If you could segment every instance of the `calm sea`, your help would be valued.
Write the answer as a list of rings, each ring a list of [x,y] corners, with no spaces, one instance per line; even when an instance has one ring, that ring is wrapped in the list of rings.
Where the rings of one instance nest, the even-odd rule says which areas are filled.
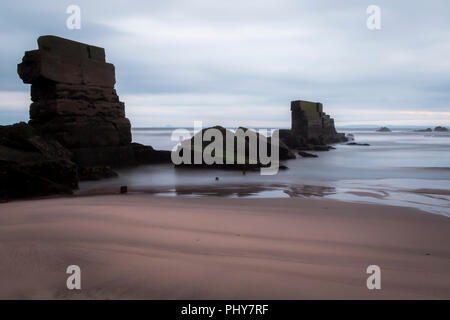
[[[247,172],[245,176],[240,172],[235,171],[176,169],[171,165],[153,165],[119,171],[119,178],[81,184],[79,192],[90,192],[104,190],[115,190],[121,185],[128,185],[130,192],[142,192],[170,196],[201,197],[213,196],[232,197],[304,197],[338,199],[344,201],[378,203],[402,206],[415,207],[428,212],[450,216],[450,133],[421,133],[405,129],[384,133],[360,129],[346,129],[339,132],[352,133],[357,143],[369,143],[371,146],[350,146],[343,144],[335,145],[336,149],[326,152],[315,152],[320,158],[299,158],[283,162],[290,170],[280,171],[276,176],[263,176],[256,172]],[[156,149],[171,150],[176,143],[170,140],[173,129],[133,129],[133,141],[152,146]]]

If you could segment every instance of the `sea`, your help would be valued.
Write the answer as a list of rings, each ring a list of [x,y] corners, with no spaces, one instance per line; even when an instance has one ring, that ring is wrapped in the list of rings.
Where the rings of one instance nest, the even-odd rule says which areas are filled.
[[[443,215],[450,217],[450,132],[416,132],[412,129],[394,129],[390,132],[378,132],[374,129],[342,128],[337,131],[353,135],[355,142],[370,146],[351,146],[344,143],[334,145],[335,149],[328,151],[314,152],[319,158],[303,158],[299,156],[295,159],[282,162],[288,169],[271,176],[261,175],[259,171],[245,172],[229,170],[174,168],[171,164],[148,165],[130,169],[118,170],[119,177],[105,180],[82,182],[78,193],[98,193],[116,191],[123,185],[127,185],[130,193],[145,193],[162,196],[193,197],[264,198],[281,198],[294,197],[334,199],[342,201],[382,204],[417,208],[426,212]],[[159,150],[172,150],[177,143],[170,138],[175,128],[133,128],[132,133],[134,142],[150,145]]]

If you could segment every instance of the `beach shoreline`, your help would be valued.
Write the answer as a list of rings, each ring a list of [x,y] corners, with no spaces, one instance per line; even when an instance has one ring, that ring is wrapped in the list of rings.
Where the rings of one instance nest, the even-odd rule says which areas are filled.
[[[200,198],[158,197],[144,194],[81,196],[12,202],[0,204],[0,299],[281,299],[450,299],[450,219],[411,208],[344,202],[326,199],[285,198],[251,199],[212,197]],[[70,265],[79,265],[82,273],[82,290],[66,289],[66,268]],[[380,265],[382,290],[368,290],[366,268],[370,265]]]

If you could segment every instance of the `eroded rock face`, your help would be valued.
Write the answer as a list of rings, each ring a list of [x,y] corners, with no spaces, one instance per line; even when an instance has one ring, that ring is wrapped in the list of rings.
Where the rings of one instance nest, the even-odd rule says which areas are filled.
[[[89,148],[92,153],[99,152],[105,147],[115,147],[118,153],[127,153],[131,142],[131,128],[129,120],[125,116],[125,105],[119,99],[114,88],[115,80],[115,70],[113,65],[105,61],[105,50],[101,48],[53,36],[43,36],[38,39],[38,50],[27,51],[21,64],[18,65],[18,72],[24,83],[31,83],[30,125],[38,129],[44,135],[52,137],[66,147],[79,153],[76,149],[82,149]]]
[[[72,153],[61,145],[60,143],[52,139],[45,139],[39,135],[36,129],[25,123],[21,122],[13,125],[5,126],[0,126],[0,201],[9,199],[24,198],[38,196],[45,196],[55,194],[70,194],[78,185],[77,166],[71,161]]]
[[[300,139],[302,139],[311,144],[327,144],[347,141],[346,140],[345,135],[336,131],[333,118],[332,118],[323,111],[323,105],[320,103],[298,100],[291,102],[292,128],[291,127],[292,133]]]

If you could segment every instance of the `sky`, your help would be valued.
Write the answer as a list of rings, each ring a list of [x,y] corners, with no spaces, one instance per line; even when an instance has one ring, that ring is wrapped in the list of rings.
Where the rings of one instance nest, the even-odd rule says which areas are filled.
[[[134,127],[192,126],[195,121],[202,121],[204,125],[271,127],[290,127],[290,101],[299,99],[322,102],[325,111],[333,117],[338,126],[355,125],[450,126],[450,1],[319,0],[311,1],[287,0],[232,0],[102,1],[47,1],[1,0],[0,8],[0,125],[29,120],[29,85],[23,84],[16,71],[25,51],[37,48],[36,40],[41,35],[55,35],[105,48],[107,61],[116,66],[116,88],[121,100],[125,102],[127,115]],[[65,24],[70,15],[66,13],[68,5],[78,5],[81,10],[81,29],[69,30]],[[368,30],[366,23],[369,16],[366,11],[369,5],[377,5],[381,10],[379,30]]]

